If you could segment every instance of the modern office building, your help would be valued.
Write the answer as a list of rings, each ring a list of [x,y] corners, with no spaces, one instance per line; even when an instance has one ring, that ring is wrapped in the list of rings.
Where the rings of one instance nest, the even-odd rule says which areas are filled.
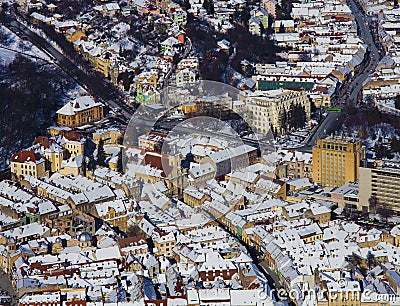
[[[330,136],[325,139],[317,140],[317,144],[312,151],[313,168],[312,173],[312,177],[314,182],[321,184],[325,186],[336,187],[341,186],[347,183],[356,181],[359,177],[359,168],[361,161],[365,159],[365,148],[362,144],[361,140],[346,137]]]

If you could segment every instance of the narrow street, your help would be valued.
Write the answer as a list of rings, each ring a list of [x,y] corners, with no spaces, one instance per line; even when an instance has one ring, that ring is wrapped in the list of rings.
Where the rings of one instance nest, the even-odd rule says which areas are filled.
[[[0,270],[0,291],[4,291],[8,293],[11,298],[11,306],[14,306],[18,304],[17,301],[17,297],[15,292],[12,286],[10,278],[8,274],[7,274],[2,270]]]

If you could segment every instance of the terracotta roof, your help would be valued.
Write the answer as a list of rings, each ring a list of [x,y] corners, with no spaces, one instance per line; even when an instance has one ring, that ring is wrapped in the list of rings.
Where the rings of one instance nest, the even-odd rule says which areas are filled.
[[[48,137],[46,136],[37,136],[34,142],[34,145],[39,144],[45,148],[48,149],[50,146],[50,141]]]
[[[40,155],[35,153],[32,149],[28,150],[22,150],[12,155],[12,162],[24,163],[25,162],[35,162],[40,161],[41,157]]]
[[[133,237],[129,237],[120,239],[119,238],[117,242],[120,247],[123,248],[130,246],[136,246],[140,245],[145,244],[147,243],[145,238],[142,236],[131,236]]]
[[[163,170],[165,176],[167,176],[171,173],[172,169],[173,168],[169,166],[168,156],[159,154],[157,153],[150,152],[146,152],[144,160],[145,165],[151,165],[151,166],[160,170]]]
[[[78,132],[74,131],[67,131],[63,130],[59,133],[63,136],[70,141],[79,141],[81,140],[81,136]]]

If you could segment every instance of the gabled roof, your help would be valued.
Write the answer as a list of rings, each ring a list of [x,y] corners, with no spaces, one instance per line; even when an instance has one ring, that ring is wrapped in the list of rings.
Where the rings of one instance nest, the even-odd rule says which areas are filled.
[[[88,96],[83,96],[71,101],[63,106],[62,108],[57,111],[57,114],[67,115],[68,116],[72,116],[79,112],[95,107],[99,107],[104,105],[100,102],[96,102],[92,97]]]

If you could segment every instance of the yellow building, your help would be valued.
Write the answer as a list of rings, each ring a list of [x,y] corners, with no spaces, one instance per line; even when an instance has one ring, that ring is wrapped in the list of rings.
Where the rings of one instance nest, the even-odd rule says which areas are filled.
[[[62,127],[56,126],[50,126],[48,129],[50,136],[57,136],[65,132],[73,130],[71,128],[67,127],[60,126]]]
[[[331,210],[324,206],[319,206],[321,207],[313,207],[305,212],[305,216],[310,219],[320,224],[328,222],[331,220]],[[321,235],[320,239],[322,237]]]
[[[121,200],[109,201],[111,202],[100,203],[95,205],[96,211],[97,216],[111,224],[112,226],[116,227],[125,232],[128,228],[127,222],[129,219],[129,214],[132,210],[132,207],[130,203],[125,202]]]
[[[107,53],[104,55],[102,55],[95,58],[95,67],[97,71],[101,73],[106,77],[110,76],[109,75],[109,73],[110,67],[112,63],[110,59],[110,56],[107,55]]]
[[[95,101],[92,97],[88,96],[82,96],[66,104],[60,109],[57,111],[58,117],[58,123],[63,126],[75,127],[80,126],[98,120],[102,119],[104,115],[103,110],[103,104]]]
[[[323,299],[318,300],[318,306],[361,306],[361,289],[358,281],[346,281],[343,285],[336,282],[331,282],[327,284],[326,294]]]
[[[107,128],[109,129],[98,130],[94,133],[93,134],[93,142],[97,145],[100,141],[100,139],[103,139],[104,144],[118,144],[118,142],[122,134],[120,130],[116,128]]]
[[[196,207],[200,206],[206,202],[211,200],[210,196],[204,193],[203,193],[192,187],[188,187],[190,188],[185,189],[183,193],[184,203],[185,203],[192,207]]]
[[[63,160],[61,164],[61,169],[60,167],[59,173],[66,176],[71,175],[77,176],[81,174],[82,175],[83,175],[82,170],[82,164],[83,158],[86,158],[86,163],[88,158],[83,155],[78,155],[76,156],[72,156],[67,160]]]
[[[161,255],[168,256],[172,256],[173,252],[173,248],[174,248],[176,244],[176,240],[173,232],[171,232],[167,234],[162,234],[157,240],[156,238],[154,242],[155,250],[155,254],[158,256],[163,256]]]
[[[44,177],[47,174],[45,165],[46,163],[45,159],[41,156],[35,153],[33,149],[27,150],[22,150],[14,154],[11,159],[11,172],[14,180],[21,180],[28,176],[32,176],[38,178]]]
[[[44,153],[44,158],[45,156],[46,160],[50,162],[50,171],[54,173],[59,171],[61,167],[61,163],[63,159],[63,150],[58,147],[54,148],[50,148],[46,149]]]
[[[34,144],[35,146],[39,146],[43,148],[43,156],[45,157],[46,161],[50,163],[49,168],[50,172],[58,172],[61,167],[61,163],[64,157],[64,152],[62,147],[54,141],[46,136],[39,136],[35,139]]]
[[[68,151],[68,155],[72,157],[84,154],[85,146],[86,139],[81,136],[78,132],[70,130],[51,128],[50,131],[51,135],[57,136],[53,138],[57,143],[61,145],[64,151]]]
[[[357,140],[352,138],[337,137],[331,136],[322,140],[317,140],[317,145],[313,148],[312,153],[313,166],[312,175],[313,181],[326,186],[335,187],[341,186],[347,183],[356,181],[359,177],[359,166],[361,162],[365,157],[365,148],[362,144],[361,140]]]
[[[69,30],[71,31],[67,31],[66,36],[67,40],[72,43],[76,42],[77,41],[86,35],[79,29],[76,30],[74,29]]]
[[[154,71],[144,71],[137,76],[137,84],[136,82],[137,89],[142,88],[143,88],[144,85],[149,84],[153,87],[157,89],[158,73]]]
[[[196,113],[197,111],[197,104],[193,102],[189,102],[185,103],[180,106],[180,110],[183,111],[184,114]]]
[[[111,170],[116,171],[118,171],[118,155],[111,157],[108,161],[108,166]]]

